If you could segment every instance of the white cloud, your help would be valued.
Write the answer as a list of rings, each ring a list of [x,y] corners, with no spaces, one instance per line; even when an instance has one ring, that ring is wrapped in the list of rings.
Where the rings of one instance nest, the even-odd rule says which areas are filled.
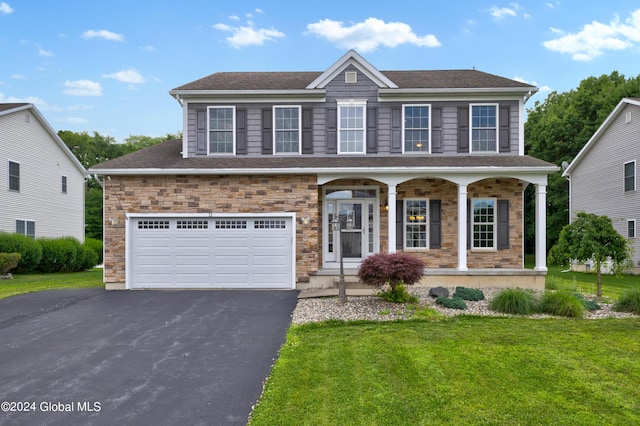
[[[258,8],[257,8],[253,11],[258,14],[263,14],[265,13],[262,9]]]
[[[140,49],[146,51],[152,52],[157,50],[155,46],[151,45],[147,45],[145,46],[141,46]]]
[[[11,14],[14,10],[14,9],[10,7],[10,5],[5,2],[0,2],[0,13],[7,14]]]
[[[635,43],[640,43],[640,9],[635,11],[622,23],[617,15],[607,24],[596,21],[590,23],[583,26],[581,31],[575,34],[571,33],[567,34],[555,39],[543,42],[543,46],[550,50],[566,54],[570,54],[575,61],[589,61],[601,55],[608,50],[623,50],[633,47]],[[560,34],[565,34],[558,30],[551,28],[552,32]]]
[[[222,31],[233,33],[232,36],[225,38],[233,48],[239,48],[251,45],[262,45],[267,41],[273,41],[278,38],[283,38],[285,34],[274,29],[259,29],[254,28],[253,23],[249,22],[246,26],[241,26],[235,27],[220,23],[213,25],[213,28]]]
[[[517,17],[517,12],[513,9],[512,9],[505,7],[500,8],[496,6],[494,6],[489,9],[489,13],[495,18],[499,20],[503,19],[509,16],[513,17]]]
[[[236,15],[233,15],[228,17],[229,20],[238,21],[240,20],[240,17]]]
[[[28,78],[25,75],[21,74],[12,74],[10,77],[10,78],[18,80],[24,80]]]
[[[89,30],[84,32],[81,36],[83,38],[91,39],[95,38],[100,39],[112,41],[116,41],[120,42],[124,41],[124,37],[122,34],[118,34],[107,30],[99,30],[97,31],[93,30]]]
[[[435,35],[417,36],[409,25],[401,22],[392,22],[386,23],[382,20],[375,18],[368,18],[363,22],[354,24],[350,26],[344,26],[343,22],[326,19],[307,25],[308,32],[335,43],[341,48],[354,48],[363,52],[376,50],[379,46],[394,47],[403,44],[412,44],[421,47],[437,47],[441,45]]]
[[[124,83],[139,84],[146,82],[144,78],[136,69],[127,69],[129,70],[124,70],[109,74],[103,74],[102,77],[105,78],[115,79],[116,80]]]
[[[516,76],[512,78],[514,79],[513,80],[538,87],[539,91],[540,92],[547,92],[551,90],[549,86],[544,85],[539,87],[536,81],[529,81],[521,77],[517,76]]]
[[[38,49],[38,54],[41,56],[46,57],[50,57],[54,56],[53,52],[43,49],[40,45],[36,45]]]
[[[67,118],[56,120],[56,121],[60,122],[64,122],[72,124],[83,124],[88,123],[88,120],[84,118],[78,117],[65,117]]]
[[[102,88],[100,83],[87,80],[80,80],[72,81],[66,80],[65,85],[66,89],[62,93],[73,96],[102,96]]]

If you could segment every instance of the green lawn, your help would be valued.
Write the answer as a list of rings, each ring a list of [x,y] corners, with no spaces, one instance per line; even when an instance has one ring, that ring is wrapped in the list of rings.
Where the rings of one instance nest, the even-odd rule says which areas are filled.
[[[596,281],[597,277],[595,273],[561,272],[567,268],[562,268],[558,266],[551,265],[546,278],[547,284],[554,283],[562,287],[569,287],[585,295],[596,295]],[[602,274],[602,280],[603,296],[615,300],[624,292],[631,289],[640,287],[640,276],[636,275],[616,275]]]
[[[389,323],[359,322],[344,323],[336,322],[292,326],[259,403],[252,414],[250,425],[601,425],[627,425],[640,423],[640,319],[606,320],[533,319],[482,317],[458,317],[432,321],[416,320]]]
[[[6,280],[8,279],[0,280],[0,299],[28,292],[67,288],[79,288],[100,287],[104,286],[103,281],[103,270],[98,268],[85,272],[45,274],[14,275],[14,279]]]

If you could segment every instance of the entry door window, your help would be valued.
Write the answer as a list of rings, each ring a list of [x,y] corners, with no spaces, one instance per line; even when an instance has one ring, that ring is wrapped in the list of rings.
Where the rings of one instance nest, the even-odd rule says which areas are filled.
[[[341,221],[341,233],[343,256],[345,258],[362,258],[363,236],[363,202],[338,202],[338,214]]]

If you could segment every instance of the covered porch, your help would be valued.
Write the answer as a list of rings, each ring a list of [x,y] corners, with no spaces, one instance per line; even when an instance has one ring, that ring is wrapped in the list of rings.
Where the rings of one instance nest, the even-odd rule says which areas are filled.
[[[529,168],[470,167],[436,170],[371,170],[367,171],[349,170],[318,175],[319,196],[323,206],[320,210],[322,257],[322,267],[309,277],[309,283],[298,283],[298,289],[319,288],[336,288],[338,280],[339,257],[328,252],[327,247],[339,238],[335,233],[331,236],[330,216],[326,206],[328,201],[326,188],[336,189],[359,188],[377,188],[376,199],[369,203],[371,214],[367,224],[369,232],[365,239],[371,251],[393,253],[401,251],[411,253],[425,260],[426,266],[423,279],[420,285],[430,287],[438,286],[453,287],[460,286],[481,288],[517,287],[543,289],[546,272],[546,187],[548,170],[533,170]],[[479,237],[470,224],[474,210],[470,209],[471,201],[479,197],[499,201],[502,197],[511,204],[507,232],[507,250],[498,250],[498,240],[485,247],[476,246],[474,239]],[[429,219],[424,221],[424,233],[428,235],[426,244],[407,247],[407,220],[401,208],[406,200],[425,198],[427,206],[438,203],[439,211],[425,206]],[[524,268],[524,189],[532,183],[536,189],[535,232],[536,261],[534,269]],[[356,277],[360,259],[367,256],[365,252],[359,257],[351,257],[344,262],[347,288],[362,288]],[[441,216],[439,228],[434,226],[436,213]],[[439,232],[437,243],[433,236]],[[339,249],[335,243],[334,253]]]

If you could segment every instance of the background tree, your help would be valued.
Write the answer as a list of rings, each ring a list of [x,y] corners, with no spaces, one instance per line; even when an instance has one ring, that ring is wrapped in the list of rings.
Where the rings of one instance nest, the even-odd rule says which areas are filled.
[[[154,145],[172,139],[178,139],[182,137],[181,133],[171,134],[164,136],[154,137],[139,135],[132,135],[125,139],[124,143],[118,143],[113,137],[101,135],[97,132],[90,134],[86,132],[74,132],[66,130],[58,131],[58,136],[63,140],[86,169],[98,164]],[[85,236],[102,240],[103,236],[103,192],[101,184],[92,176],[87,181],[85,192]]]
[[[563,93],[551,92],[543,102],[535,102],[534,107],[527,110],[528,116],[525,126],[525,153],[560,166],[563,161],[571,162],[623,97],[640,97],[640,75],[629,79],[615,71],[608,75],[592,77],[582,80],[578,88]],[[569,222],[568,199],[568,183],[560,171],[549,176],[547,191],[547,247],[551,247],[557,240],[562,229]],[[534,253],[534,191],[531,186],[526,192],[525,233],[526,253]]]
[[[562,229],[557,244],[550,250],[549,262],[563,264],[574,260],[582,263],[590,259],[594,261],[597,275],[597,296],[599,300],[602,296],[601,269],[602,264],[610,257],[616,269],[625,264],[631,257],[631,247],[626,239],[615,230],[609,217],[582,212],[578,212],[573,222]]]

